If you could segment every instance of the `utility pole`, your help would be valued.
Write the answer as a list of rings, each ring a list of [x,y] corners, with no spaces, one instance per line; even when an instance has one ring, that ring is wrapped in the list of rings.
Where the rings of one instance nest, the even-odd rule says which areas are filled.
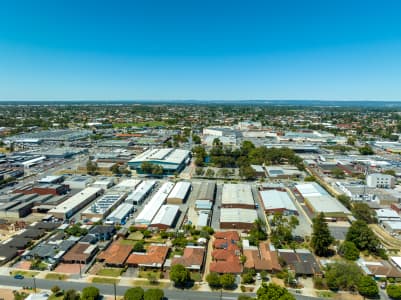
[[[113,283],[114,289],[114,300],[116,300],[116,282]]]
[[[33,278],[34,288],[34,293],[36,293],[36,279],[34,275],[31,277]]]

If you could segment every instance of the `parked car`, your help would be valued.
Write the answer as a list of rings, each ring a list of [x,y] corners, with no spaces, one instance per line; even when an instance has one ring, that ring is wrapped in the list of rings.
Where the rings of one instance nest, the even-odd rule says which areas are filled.
[[[16,274],[14,277],[15,279],[19,279],[20,280],[24,279],[24,276],[20,274]]]
[[[380,288],[382,289],[386,289],[387,283],[388,282],[383,282],[380,284]]]

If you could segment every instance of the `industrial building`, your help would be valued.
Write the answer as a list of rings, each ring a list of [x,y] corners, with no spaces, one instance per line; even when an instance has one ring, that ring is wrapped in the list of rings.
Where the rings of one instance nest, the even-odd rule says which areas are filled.
[[[120,191],[131,192],[135,190],[142,181],[137,179],[126,179],[120,182],[116,185],[113,188],[114,192],[116,190]]]
[[[91,185],[94,187],[99,187],[105,190],[111,188],[115,183],[115,178],[111,177],[101,177],[103,178],[99,178]]]
[[[93,178],[90,176],[72,176],[64,181],[64,184],[69,186],[71,190],[72,189],[84,189],[94,182]]]
[[[68,219],[74,215],[77,212],[99,196],[103,193],[103,189],[95,187],[88,187],[68,199],[49,211],[49,215],[50,214],[59,219]]]
[[[258,219],[257,213],[255,209],[231,208],[221,208],[220,217],[220,229],[243,229],[248,230],[252,228],[254,221]]]
[[[152,164],[160,166],[163,168],[164,174],[171,175],[178,173],[183,170],[190,160],[190,152],[186,150],[180,149],[166,148],[161,149],[151,149],[144,152],[128,162],[128,167],[129,165],[131,169],[135,169],[139,174],[144,174],[144,172],[141,167],[142,167],[142,163],[146,162]]]
[[[177,183],[176,183],[175,187],[172,190],[167,198],[167,203],[172,204],[180,204],[184,203],[191,189],[191,182],[182,181]]]
[[[159,210],[160,208],[164,203],[168,195],[174,187],[174,183],[170,182],[165,182],[161,187],[153,196],[148,203],[144,206],[142,210],[135,219],[135,224],[144,225],[150,225],[153,219]]]
[[[303,197],[308,208],[314,213],[324,213],[326,217],[341,220],[345,220],[352,214],[347,208],[336,199],[327,193],[320,185],[315,182],[309,183],[299,184],[295,186],[300,195]]]
[[[174,227],[174,224],[179,214],[179,206],[177,205],[172,205],[166,204],[168,205],[162,205],[158,212],[153,219],[150,225],[151,227],[155,227],[164,230]]]
[[[96,218],[103,219],[116,207],[127,197],[127,193],[123,192],[109,192],[101,197],[101,198],[93,202],[86,210],[81,213],[81,219],[89,219]]]
[[[132,203],[132,204],[136,206],[141,205],[146,198],[151,192],[155,186],[156,185],[156,181],[142,181],[132,193],[127,196],[126,202]]]
[[[377,188],[385,188],[387,189],[394,188],[395,184],[395,177],[391,175],[379,173],[373,173],[366,176],[366,182],[368,187]]]
[[[120,204],[115,210],[110,213],[106,219],[106,223],[118,224],[119,225],[125,225],[126,220],[130,214],[134,211],[134,205],[130,203],[125,202],[121,204]]]
[[[263,207],[266,212],[272,214],[277,213],[281,213],[284,215],[298,215],[298,211],[293,201],[289,196],[287,192],[275,190],[268,190],[260,191],[259,194],[262,201]]]
[[[213,206],[213,204],[215,200],[216,187],[216,183],[214,182],[202,182],[199,188],[198,189],[198,193],[195,198],[195,209],[198,210],[211,210]]]
[[[224,184],[222,191],[222,207],[227,208],[244,208],[253,209],[255,208],[255,204],[252,193],[251,185],[247,184]]]

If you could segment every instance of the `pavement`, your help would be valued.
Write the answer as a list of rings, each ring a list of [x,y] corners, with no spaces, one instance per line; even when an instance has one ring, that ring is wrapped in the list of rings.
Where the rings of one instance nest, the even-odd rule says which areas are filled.
[[[63,290],[73,289],[77,290],[81,290],[86,287],[89,283],[78,281],[62,281],[52,280],[36,279],[35,281],[31,278],[25,278],[21,280],[15,279],[13,277],[9,276],[0,275],[1,287],[5,287],[13,289],[17,289],[26,286],[34,287],[35,283],[37,289],[46,290],[50,290],[53,286],[58,285]],[[217,299],[236,300],[239,295],[248,294],[246,295],[255,296],[255,293],[240,293],[221,291],[205,291],[185,290],[174,288],[169,289],[164,289],[165,297],[170,300],[212,300]],[[90,285],[97,287],[102,295],[114,295],[114,285],[108,284],[92,284]],[[124,295],[125,291],[132,286],[126,286],[118,285],[115,287],[116,295],[120,296]],[[319,298],[294,294],[295,298],[298,300],[315,300]]]

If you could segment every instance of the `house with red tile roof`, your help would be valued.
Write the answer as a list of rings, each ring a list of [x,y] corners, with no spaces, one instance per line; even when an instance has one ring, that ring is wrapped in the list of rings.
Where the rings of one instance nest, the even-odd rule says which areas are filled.
[[[246,257],[246,260],[244,266],[247,269],[254,269],[257,271],[263,271],[263,270],[271,272],[278,272],[282,269],[279,263],[278,257],[276,252],[270,250],[269,242],[261,242],[258,247],[254,247],[244,248],[243,253]]]
[[[180,264],[187,268],[187,269],[197,271],[201,271],[203,267],[205,256],[205,247],[201,246],[187,246],[184,250],[184,251],[183,255],[178,257],[173,257],[171,265],[173,265]]]
[[[134,246],[130,245],[125,245],[120,243],[120,240],[116,240],[105,250],[100,253],[97,258],[99,261],[104,262],[107,266],[120,267],[124,265]]]
[[[159,268],[163,268],[165,262],[169,251],[169,247],[163,244],[152,244],[147,249],[146,253],[139,252],[135,252],[130,255],[127,260],[127,264],[132,267],[140,267]]]
[[[238,232],[234,231],[228,231],[226,232],[216,232],[214,236],[215,238],[213,245],[214,249],[212,252],[212,256],[213,260],[210,264],[209,268],[211,272],[224,273],[230,273],[237,274],[242,273],[243,267],[240,261],[241,250],[238,244],[240,240]]]

